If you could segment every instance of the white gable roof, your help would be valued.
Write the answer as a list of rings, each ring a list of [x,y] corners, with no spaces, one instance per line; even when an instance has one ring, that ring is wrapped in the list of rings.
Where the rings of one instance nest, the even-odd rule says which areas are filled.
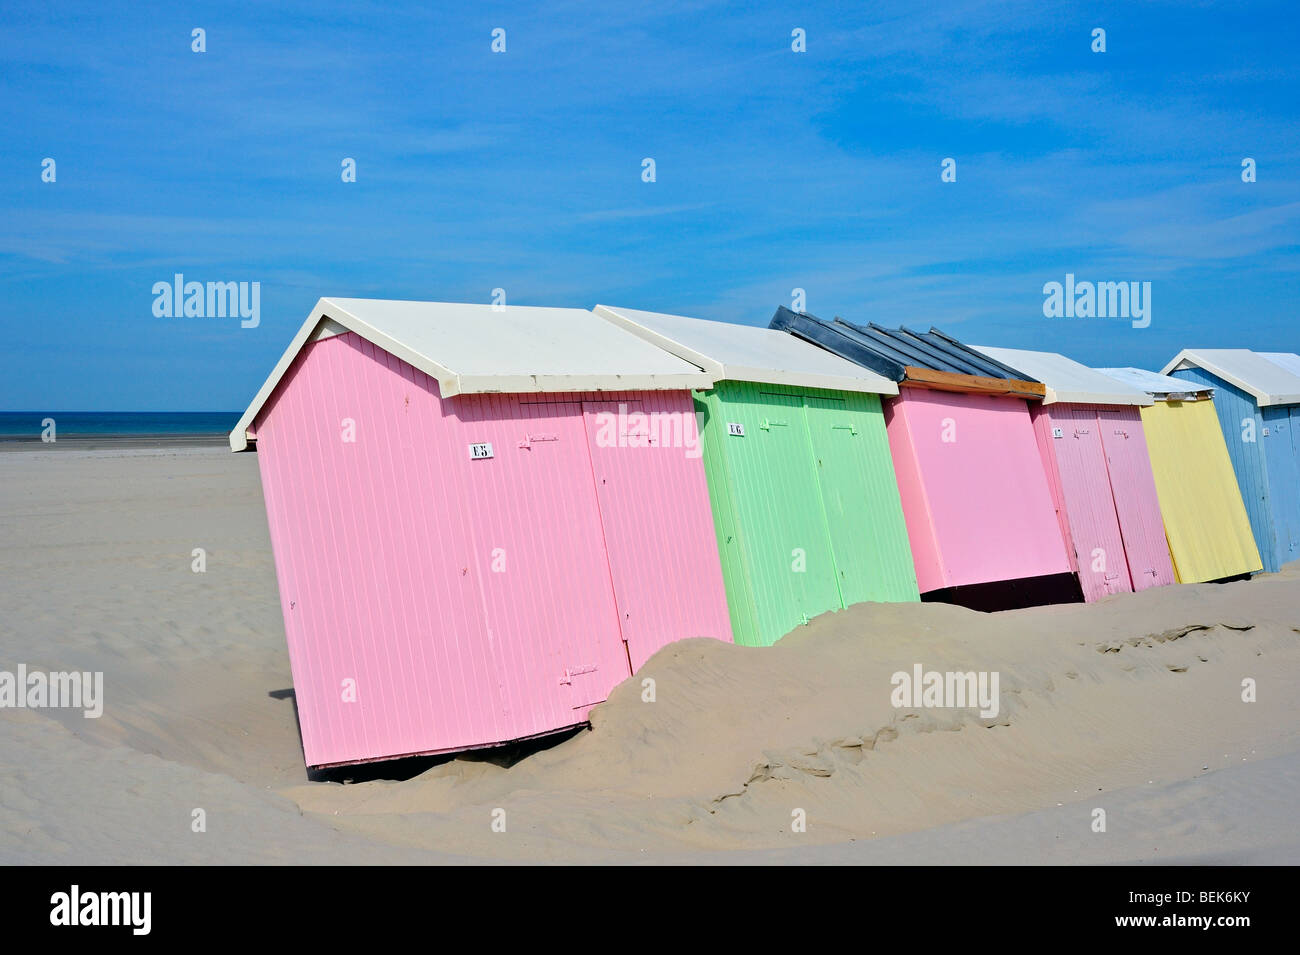
[[[1047,389],[1043,404],[1066,403],[1122,405],[1152,405],[1154,399],[1147,393],[1057,353],[985,346],[972,346],[982,353],[1043,383]]]
[[[1200,384],[1132,367],[1118,367],[1093,369],[1158,398],[1164,398],[1172,394],[1182,395],[1201,393],[1213,393],[1213,388]]]
[[[1162,369],[1163,373],[1189,368],[1200,368],[1250,394],[1260,407],[1300,403],[1300,374],[1261,354],[1245,349],[1184,349]]]
[[[1300,378],[1300,355],[1293,353],[1259,353],[1263,357],[1276,364]]]
[[[350,331],[437,379],[443,398],[461,394],[703,389],[713,387],[714,378],[697,367],[661,350],[584,309],[378,300],[321,298],[229,436],[233,451],[247,447],[247,430],[305,343]]]
[[[779,330],[639,310],[596,305],[596,314],[666,351],[705,370],[717,380],[734,380],[890,395],[899,394],[896,383],[819,347]]]

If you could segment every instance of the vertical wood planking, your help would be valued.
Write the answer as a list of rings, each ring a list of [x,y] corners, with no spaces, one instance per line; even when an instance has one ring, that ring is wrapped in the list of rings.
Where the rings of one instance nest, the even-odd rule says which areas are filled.
[[[818,614],[865,600],[917,600],[918,594],[880,406],[876,396],[751,382],[725,381],[695,400],[702,412],[705,468],[735,641],[765,647]],[[744,434],[730,434],[730,424],[741,425]]]
[[[878,396],[851,392],[841,393],[807,389],[803,397],[814,468],[817,477],[829,533],[842,602],[845,607],[865,601],[913,601],[919,599],[916,577]]]
[[[1097,412],[1107,464],[1133,589],[1138,591],[1175,582],[1148,450],[1145,432],[1139,408],[1132,406],[1099,408]]]
[[[1268,474],[1264,456],[1262,431],[1265,424],[1252,397],[1240,389],[1199,368],[1173,370],[1170,376],[1215,389],[1212,403],[1219,421],[1223,438],[1249,519],[1258,552],[1265,571],[1276,572],[1280,566],[1280,556],[1274,531]]]
[[[1157,400],[1153,405],[1140,409],[1168,545],[1177,581],[1184,583],[1204,582],[1260,570],[1261,562],[1248,516],[1212,400],[1169,402]]]
[[[691,399],[686,392],[637,392],[618,399],[583,402],[593,481],[598,499],[621,628],[633,669],[637,668],[668,642],[690,636],[709,636],[731,642],[732,635],[701,456],[702,451]]]
[[[899,454],[909,449],[916,463],[908,478],[920,484],[903,497],[914,553],[924,553],[927,537],[934,537],[941,577],[934,578],[935,559],[916,564],[921,591],[1071,572],[1027,405],[1023,399],[905,387],[892,403],[891,441],[902,480]],[[892,432],[900,427],[907,432],[895,437]]]
[[[885,400],[883,410],[889,447],[895,473],[919,592],[923,594],[946,587],[947,573],[925,482],[922,477],[919,457],[909,424],[907,406],[900,397]]]
[[[1264,458],[1269,492],[1270,515],[1273,531],[1273,544],[1279,566],[1300,558],[1300,463],[1296,458],[1293,428],[1295,409],[1287,406],[1271,406],[1260,409],[1263,427],[1258,438]]]
[[[1071,533],[1066,499],[1054,446],[1052,410],[1055,406],[1034,405],[1030,407],[1031,418],[1052,501],[1068,558],[1074,571],[1078,573],[1078,552]]]
[[[1061,431],[1059,439],[1050,430],[1047,436],[1056,461],[1081,586],[1085,600],[1094,601],[1107,595],[1133,591],[1102,439],[1101,426],[1095,406],[1058,403],[1050,407],[1050,426]]]
[[[768,646],[815,615],[840,607],[830,543],[821,511],[816,479],[810,464],[801,398],[785,389],[748,382],[727,381],[718,384],[722,418],[714,424],[721,429],[719,441],[724,442],[727,479],[731,486],[752,584],[758,645]],[[729,422],[743,426],[745,436],[730,436],[726,433]]]

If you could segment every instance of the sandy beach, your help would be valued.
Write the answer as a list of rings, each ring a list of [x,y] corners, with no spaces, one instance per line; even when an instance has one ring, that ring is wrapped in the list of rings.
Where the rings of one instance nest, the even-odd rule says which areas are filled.
[[[723,862],[728,863],[1300,863],[1300,570],[1300,565],[1238,583],[1165,587],[1099,601],[986,615],[942,604],[866,604],[815,619],[771,648],[751,649],[700,639],[666,647],[592,712],[592,728],[547,744],[309,775],[303,763],[256,456],[207,447],[60,444],[56,447],[10,444],[0,456],[0,669],[103,672],[104,715],[88,720],[79,709],[0,708],[0,861],[7,863]],[[892,705],[891,674],[924,670],[997,672],[999,711]],[[194,548],[206,551],[206,571],[192,571]],[[1255,680],[1257,700],[1243,702],[1243,680]],[[1105,811],[1105,832],[1093,831],[1097,808]],[[642,699],[646,678],[654,680],[654,702]]]

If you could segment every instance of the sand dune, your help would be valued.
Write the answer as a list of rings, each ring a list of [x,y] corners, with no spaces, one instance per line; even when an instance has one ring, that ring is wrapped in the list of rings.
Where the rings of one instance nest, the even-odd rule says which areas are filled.
[[[727,861],[736,862],[1300,861],[1300,826],[1292,810],[1300,766],[1300,573],[1295,566],[1244,583],[1162,588],[1100,602],[987,615],[945,605],[863,605],[819,618],[768,650],[689,640],[662,650],[592,714],[592,728],[554,745],[393,766],[410,779],[330,782],[309,780],[303,767],[255,456],[191,449],[32,450],[0,456],[0,665],[105,673],[106,712],[96,721],[67,710],[0,710],[0,860],[11,862]],[[890,676],[919,664],[927,669],[998,672],[1000,712],[892,706]],[[1258,682],[1258,702],[1242,703],[1242,679]],[[207,832],[190,831],[194,808],[206,810]],[[195,547],[207,552],[206,573],[190,570]],[[1095,808],[1106,810],[1106,833],[1090,829]],[[806,832],[791,831],[796,809],[806,816]],[[646,678],[654,680],[655,702],[642,701]],[[497,809],[505,812],[506,832],[491,827]]]

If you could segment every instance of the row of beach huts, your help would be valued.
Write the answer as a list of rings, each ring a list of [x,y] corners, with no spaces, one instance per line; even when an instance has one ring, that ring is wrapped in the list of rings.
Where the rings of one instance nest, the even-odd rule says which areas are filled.
[[[667,642],[701,636],[765,647],[816,615],[865,601],[945,600],[984,610],[1099,598],[1158,586],[1244,577],[1300,557],[1300,356],[1242,350],[1183,350],[1158,374],[1133,368],[1091,369],[1056,353],[966,345],[944,334],[831,321],[779,307],[767,329],[600,305],[595,310],[322,298],[231,434],[232,450],[257,449],[306,763],[318,767],[499,745],[572,727]]]

